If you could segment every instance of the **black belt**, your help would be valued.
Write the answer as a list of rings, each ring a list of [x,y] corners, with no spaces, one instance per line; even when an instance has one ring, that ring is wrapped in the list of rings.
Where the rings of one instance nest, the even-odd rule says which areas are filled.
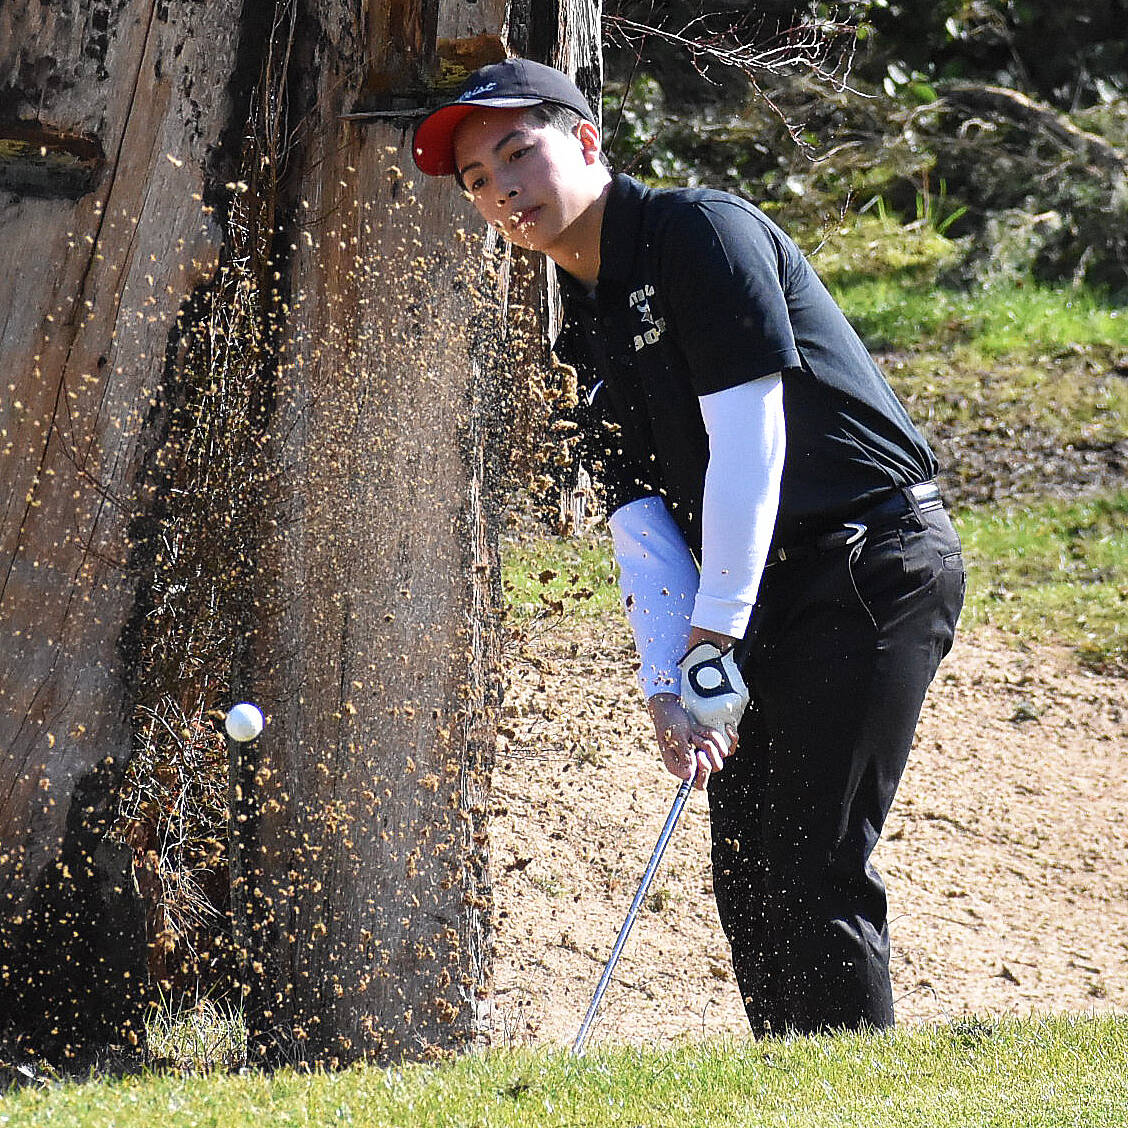
[[[811,558],[825,552],[855,544],[863,539],[868,529],[878,527],[896,520],[918,507],[921,513],[944,508],[939,488],[935,481],[930,480],[899,489],[851,521],[846,521],[832,530],[799,544],[774,548],[769,552],[765,566]]]
[[[914,508],[907,495],[911,495],[922,512],[943,508],[940,490],[934,479],[899,490],[876,505],[857,518],[857,522],[873,527],[897,519]]]

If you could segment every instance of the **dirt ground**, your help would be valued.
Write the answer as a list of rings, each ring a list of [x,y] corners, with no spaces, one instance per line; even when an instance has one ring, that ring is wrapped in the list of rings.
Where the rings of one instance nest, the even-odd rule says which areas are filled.
[[[997,1016],[1042,1012],[1124,1010],[1128,1001],[1128,681],[1086,672],[1065,651],[1023,649],[999,633],[963,633],[930,691],[909,767],[875,858],[889,888],[895,998],[900,1023],[936,1022],[970,1014]],[[495,779],[492,845],[497,907],[494,1039],[497,1044],[565,1044],[574,1037],[677,788],[660,766],[631,667],[632,652],[625,626],[572,618],[535,636],[511,656],[513,673]],[[693,795],[604,1000],[593,1041],[656,1043],[747,1031],[711,894],[705,797]]]

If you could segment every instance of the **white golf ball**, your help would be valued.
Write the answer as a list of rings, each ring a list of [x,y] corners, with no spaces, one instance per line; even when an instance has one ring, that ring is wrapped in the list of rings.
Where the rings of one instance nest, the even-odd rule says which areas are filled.
[[[255,739],[262,732],[264,725],[264,718],[262,712],[253,704],[245,702],[235,705],[227,714],[225,720],[225,729],[229,736],[237,742],[245,742]]]

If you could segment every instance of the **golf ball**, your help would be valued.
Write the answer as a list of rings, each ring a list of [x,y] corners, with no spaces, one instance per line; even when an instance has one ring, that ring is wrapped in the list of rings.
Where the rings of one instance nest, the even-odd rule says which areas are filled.
[[[225,720],[225,728],[228,735],[237,742],[245,742],[254,739],[262,732],[264,725],[263,713],[253,704],[245,702],[235,705],[227,714]]]

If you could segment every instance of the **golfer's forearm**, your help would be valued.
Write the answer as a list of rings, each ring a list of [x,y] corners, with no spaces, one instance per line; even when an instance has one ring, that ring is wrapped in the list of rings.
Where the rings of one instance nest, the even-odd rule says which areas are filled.
[[[702,512],[702,560],[699,587],[691,617],[692,626],[738,639],[744,635],[754,606],[776,522],[786,443],[782,377],[777,374],[700,398],[700,403],[710,445]]]
[[[690,631],[689,617],[697,587],[698,576],[695,562],[677,526],[660,497],[645,497],[618,508],[609,518],[625,609],[640,659],[639,681],[647,697],[660,692],[677,692],[681,681],[677,663],[685,651]]]

